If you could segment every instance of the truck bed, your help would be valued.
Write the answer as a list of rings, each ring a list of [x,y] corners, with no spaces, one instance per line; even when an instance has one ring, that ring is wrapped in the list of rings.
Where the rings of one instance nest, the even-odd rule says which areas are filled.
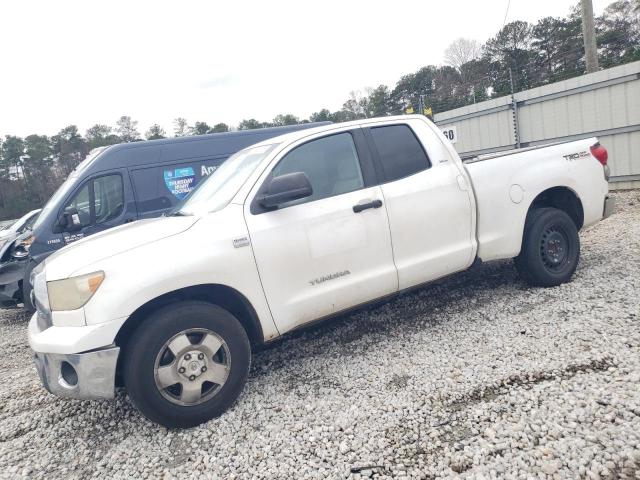
[[[538,150],[550,147],[567,144],[576,143],[574,142],[557,142],[527,147],[506,150],[485,154],[475,156],[466,158],[462,158],[463,163],[467,164],[479,162],[521,153]]]
[[[604,177],[602,165],[590,154],[590,147],[598,142],[596,137],[582,140],[513,150],[475,157],[463,163],[470,177],[477,203],[477,227],[478,257],[483,261],[515,257],[520,253],[524,224],[529,207],[536,201],[541,193],[553,189],[561,191],[565,198],[574,197],[581,212],[583,226],[590,225],[602,219],[604,199],[608,192],[608,184]]]

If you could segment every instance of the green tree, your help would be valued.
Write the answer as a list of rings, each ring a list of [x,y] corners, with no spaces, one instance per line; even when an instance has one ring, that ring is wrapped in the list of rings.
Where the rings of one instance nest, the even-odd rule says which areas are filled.
[[[54,164],[53,155],[53,148],[50,139],[46,136],[33,134],[25,138],[24,143],[23,169],[27,198],[30,202],[30,207],[35,207],[43,205],[56,188],[57,184],[56,180],[52,174]]]
[[[496,80],[494,88],[501,96],[510,93],[508,70],[512,70],[514,77],[514,83],[516,91],[523,90],[532,87],[532,73],[535,69],[534,61],[537,55],[531,48],[533,38],[531,25],[527,22],[521,21],[514,21],[504,26],[497,35],[488,41],[485,46],[485,50],[493,65],[493,74]]]
[[[206,134],[211,133],[212,128],[205,122],[196,121],[194,126],[191,129],[191,135],[202,135]]]
[[[342,110],[345,121],[349,121],[358,119],[367,118],[370,116],[369,111],[368,97],[363,95],[360,91],[351,91],[347,100],[343,104]]]
[[[434,85],[437,67],[433,66],[426,66],[413,73],[402,76],[391,93],[390,103],[391,113],[398,114],[404,113],[409,106],[416,108],[419,102],[419,96],[423,95],[428,99],[432,98],[435,92]]]
[[[229,131],[229,127],[227,124],[223,123],[218,123],[211,129],[210,133],[218,133],[227,132]]]
[[[57,165],[61,172],[63,177],[66,178],[86,156],[89,150],[89,146],[78,132],[76,125],[70,125],[62,130],[51,139],[53,147],[53,151]]]
[[[392,109],[391,100],[391,95],[389,89],[386,85],[379,85],[377,88],[369,90],[368,94],[367,103],[368,116],[372,117],[376,117],[389,115]]]
[[[116,131],[121,140],[126,143],[138,141],[140,140],[140,135],[137,129],[137,121],[132,120],[130,116],[121,116],[116,123]]]
[[[166,138],[166,134],[164,129],[158,124],[156,123],[157,124],[152,124],[149,129],[146,133],[146,139],[149,140],[161,139]]]
[[[16,136],[6,135],[3,143],[2,154],[2,167],[3,177],[9,180],[16,180],[21,175],[24,150],[24,140],[21,138]]]
[[[618,0],[609,5],[605,10],[602,16],[597,19],[597,40],[599,53],[600,67],[605,68],[633,61],[640,60],[640,10],[638,10],[638,1],[626,0]]]
[[[274,126],[298,125],[300,122],[299,118],[291,114],[280,114],[275,117],[271,123]]]
[[[584,55],[581,22],[579,11],[575,11],[565,18],[559,18],[547,17],[540,20],[532,29],[532,48],[535,53],[534,67],[532,75],[532,86],[537,86],[572,77],[584,73]]]
[[[0,160],[0,219],[14,218],[23,213],[28,208],[25,206],[27,195],[24,190],[24,179],[22,171],[22,164],[24,157],[24,142],[22,138],[15,136],[7,135],[2,145]]]
[[[186,119],[182,117],[179,117],[174,120],[173,125],[174,123],[174,136],[177,137],[181,137],[187,135],[188,135],[189,129],[188,124]]]
[[[323,109],[318,112],[315,112],[310,115],[310,121],[313,122],[318,122],[333,121],[332,113],[327,109]]]
[[[100,124],[96,124],[85,131],[85,138],[88,144],[90,150],[95,148],[114,144],[121,143],[121,139],[112,132],[112,128],[106,125]]]
[[[491,64],[487,57],[482,57],[465,63],[460,68],[462,84],[462,90],[461,95],[464,95],[467,104],[479,102],[489,99],[489,92],[492,85],[490,73],[491,68]]]
[[[463,81],[460,71],[450,66],[441,66],[436,69],[434,77],[433,90],[433,94],[429,97],[425,98],[425,103],[427,107],[432,107],[433,112],[439,112],[460,107],[468,103],[470,92],[467,85]]]
[[[246,130],[253,129],[264,128],[265,124],[264,123],[252,118],[253,119],[248,119],[242,120],[238,126],[239,131],[240,130]]]

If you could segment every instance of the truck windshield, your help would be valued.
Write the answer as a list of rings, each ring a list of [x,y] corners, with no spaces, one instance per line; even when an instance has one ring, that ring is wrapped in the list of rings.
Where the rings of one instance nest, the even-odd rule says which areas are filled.
[[[174,210],[172,215],[186,215],[201,214],[219,210],[227,205],[261,162],[278,144],[269,144],[245,149],[235,154],[228,159],[195,190],[180,204]]]

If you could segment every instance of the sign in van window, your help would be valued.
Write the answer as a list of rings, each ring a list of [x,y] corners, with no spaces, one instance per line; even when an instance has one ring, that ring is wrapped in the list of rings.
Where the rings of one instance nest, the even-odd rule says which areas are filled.
[[[181,200],[186,197],[195,186],[195,174],[192,167],[186,167],[182,168],[178,168],[171,170],[164,170],[164,178],[165,184],[171,193],[177,198]]]

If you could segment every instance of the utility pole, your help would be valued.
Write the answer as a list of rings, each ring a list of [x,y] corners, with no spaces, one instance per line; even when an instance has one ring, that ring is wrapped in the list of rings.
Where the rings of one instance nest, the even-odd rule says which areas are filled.
[[[592,0],[581,0],[582,26],[586,64],[586,73],[590,73],[598,71],[598,61],[596,39]]]
[[[418,113],[421,115],[425,114],[424,113],[425,104],[424,99],[424,95],[422,94],[419,95],[418,108]]]

